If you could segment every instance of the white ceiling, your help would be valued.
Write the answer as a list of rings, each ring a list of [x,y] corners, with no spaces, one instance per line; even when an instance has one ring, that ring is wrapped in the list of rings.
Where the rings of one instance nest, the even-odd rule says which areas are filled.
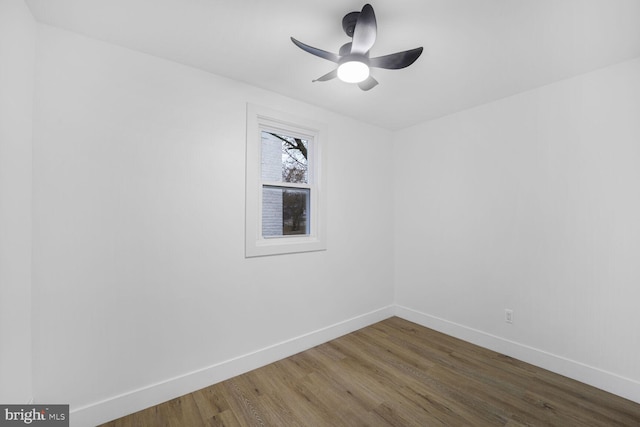
[[[290,35],[309,45],[335,52],[350,39],[342,32],[341,21],[345,13],[363,8],[364,0],[25,0],[38,21],[232,78],[393,130],[445,115],[615,63],[640,56],[640,0],[372,0],[378,23],[378,38],[370,56],[379,56],[424,45],[424,53],[411,67],[401,70],[372,70],[380,84],[368,93],[338,80],[312,83],[313,79],[331,70],[334,64],[304,52],[290,42]]]

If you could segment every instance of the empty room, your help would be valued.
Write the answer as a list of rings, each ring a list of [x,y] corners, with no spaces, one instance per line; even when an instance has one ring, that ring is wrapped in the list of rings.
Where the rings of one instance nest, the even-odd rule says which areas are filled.
[[[639,426],[640,421],[640,0],[411,0],[367,2],[328,0],[0,0],[0,425],[123,426]]]

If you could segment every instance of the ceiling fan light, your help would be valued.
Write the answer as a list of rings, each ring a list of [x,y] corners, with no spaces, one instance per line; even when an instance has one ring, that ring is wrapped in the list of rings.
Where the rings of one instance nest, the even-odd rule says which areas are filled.
[[[343,81],[349,83],[357,83],[361,82],[365,80],[369,77],[369,67],[365,63],[355,60],[347,61],[343,63],[338,67],[337,72],[338,78]]]

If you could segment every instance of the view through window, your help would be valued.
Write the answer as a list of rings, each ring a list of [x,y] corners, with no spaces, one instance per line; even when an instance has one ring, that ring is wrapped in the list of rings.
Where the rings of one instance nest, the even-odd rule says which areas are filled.
[[[261,169],[262,191],[262,234],[264,238],[294,235],[308,235],[310,231],[310,212],[311,190],[309,172],[309,140],[269,131],[262,130],[261,135]]]

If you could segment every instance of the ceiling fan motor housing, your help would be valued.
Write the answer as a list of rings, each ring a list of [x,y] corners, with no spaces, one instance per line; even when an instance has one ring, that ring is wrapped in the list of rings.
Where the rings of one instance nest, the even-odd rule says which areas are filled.
[[[351,62],[355,61],[360,62],[368,66],[370,65],[370,63],[368,55],[350,54],[340,58],[338,65],[341,65],[347,62]]]
[[[342,21],[342,27],[345,32],[349,37],[353,37],[354,32],[355,28],[360,13],[359,11],[355,11],[349,13],[345,15]]]

